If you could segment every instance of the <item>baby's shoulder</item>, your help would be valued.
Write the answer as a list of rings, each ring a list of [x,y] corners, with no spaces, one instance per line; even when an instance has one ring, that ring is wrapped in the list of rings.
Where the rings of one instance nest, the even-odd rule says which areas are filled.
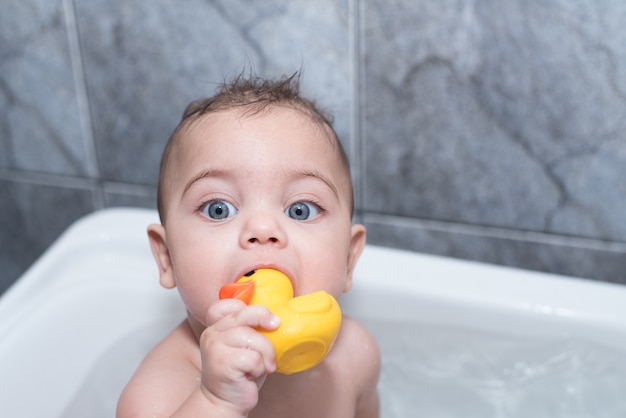
[[[175,405],[180,405],[185,398],[193,391],[194,387],[182,384],[172,386],[171,381],[184,382],[194,382],[193,376],[199,376],[199,370],[198,366],[200,359],[197,350],[193,350],[194,344],[193,336],[186,322],[176,328],[148,353],[124,390],[118,402],[117,417],[140,416],[146,412],[145,408],[158,408],[163,411],[167,411]]]
[[[374,337],[364,325],[350,317],[344,315],[340,332],[333,349],[338,357],[333,360],[345,364],[355,366],[347,368],[357,373],[364,373],[362,377],[366,380],[377,380],[380,372],[380,351],[377,343]]]
[[[375,355],[378,355],[378,346],[374,337],[364,325],[358,321],[348,316],[344,315],[342,321],[341,331],[338,337],[338,343],[356,347],[353,349],[359,349],[368,352],[373,351]]]

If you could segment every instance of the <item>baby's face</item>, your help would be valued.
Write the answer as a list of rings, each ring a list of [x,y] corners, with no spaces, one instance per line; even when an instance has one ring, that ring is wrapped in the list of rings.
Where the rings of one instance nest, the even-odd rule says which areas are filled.
[[[348,173],[341,165],[337,150],[325,131],[294,110],[275,107],[268,114],[245,116],[235,110],[205,115],[188,126],[172,156],[172,176],[165,204],[167,208],[165,240],[173,268],[172,275],[161,278],[166,287],[177,287],[191,315],[203,324],[207,308],[218,299],[218,291],[223,284],[233,282],[251,270],[264,267],[277,268],[292,279],[296,295],[325,290],[337,297],[350,286],[352,269],[365,239],[363,227],[351,225],[351,190]]]

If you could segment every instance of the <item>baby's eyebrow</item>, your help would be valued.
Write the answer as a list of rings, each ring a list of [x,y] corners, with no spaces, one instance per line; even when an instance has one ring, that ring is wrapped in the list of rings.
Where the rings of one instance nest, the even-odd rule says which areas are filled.
[[[202,179],[212,177],[218,178],[222,177],[222,178],[227,176],[227,174],[224,170],[212,169],[208,169],[200,172],[191,179],[185,186],[183,190],[182,195],[184,195],[190,189],[193,184]]]
[[[337,199],[339,200],[339,193],[337,188],[331,180],[321,172],[313,170],[308,171],[298,171],[294,173],[295,176],[307,178],[314,178],[319,180],[326,184],[331,190]]]

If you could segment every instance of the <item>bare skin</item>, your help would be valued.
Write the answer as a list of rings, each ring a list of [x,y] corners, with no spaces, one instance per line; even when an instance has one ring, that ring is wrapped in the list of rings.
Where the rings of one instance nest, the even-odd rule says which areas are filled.
[[[145,360],[137,373],[143,378],[134,380],[126,389],[120,403],[128,412],[135,410],[136,415],[125,415],[119,410],[117,416],[202,416],[198,411],[206,411],[206,416],[293,417],[351,417],[374,418],[379,416],[379,402],[376,387],[379,366],[377,346],[369,334],[357,322],[345,317],[342,331],[332,351],[322,364],[307,371],[292,375],[271,374],[267,376],[260,391],[257,405],[246,415],[241,415],[218,402],[214,405],[209,404],[203,394],[198,388],[202,377],[202,363],[197,341],[188,323],[184,322],[169,335]],[[352,350],[351,339],[358,339],[361,346],[356,350]],[[364,362],[370,362],[372,367],[363,367]],[[194,409],[193,413],[188,414],[189,409]]]
[[[260,116],[245,116],[234,110],[203,116],[187,129],[185,140],[174,153],[174,168],[167,196],[167,217],[165,225],[151,225],[148,234],[164,288],[177,288],[188,310],[188,318],[149,353],[124,391],[118,405],[118,417],[332,417],[374,418],[379,416],[379,401],[376,387],[380,368],[380,355],[374,338],[355,320],[345,317],[335,344],[325,359],[313,369],[290,375],[275,374],[274,347],[256,328],[275,329],[280,321],[264,306],[247,306],[238,300],[218,300],[218,291],[223,284],[234,282],[245,273],[257,268],[276,268],[290,277],[296,296],[324,290],[337,298],[352,287],[352,272],[365,244],[364,226],[350,224],[350,181],[324,131],[292,109],[277,108]],[[290,209],[296,205],[306,208],[305,215],[295,220]]]

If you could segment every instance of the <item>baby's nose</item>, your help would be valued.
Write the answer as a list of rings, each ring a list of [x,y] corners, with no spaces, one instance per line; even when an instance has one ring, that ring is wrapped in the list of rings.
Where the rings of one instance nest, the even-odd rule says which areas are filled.
[[[275,243],[279,242],[278,238],[271,236],[266,238],[265,236],[261,235],[257,238],[258,237],[250,237],[248,240],[249,243],[265,243],[270,242]]]
[[[286,234],[277,215],[272,215],[268,213],[260,213],[252,216],[247,220],[241,235],[241,244],[244,246],[268,244],[279,245],[286,245]]]

